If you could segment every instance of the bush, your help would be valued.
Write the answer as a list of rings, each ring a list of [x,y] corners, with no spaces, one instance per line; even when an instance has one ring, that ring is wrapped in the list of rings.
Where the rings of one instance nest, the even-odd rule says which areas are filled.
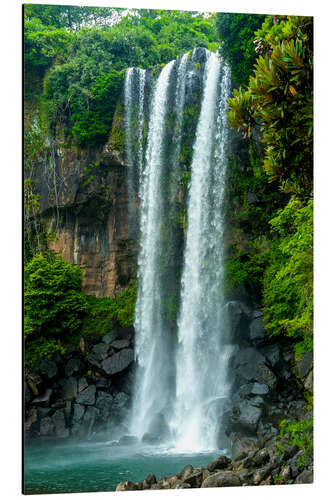
[[[80,268],[65,261],[59,256],[46,256],[39,254],[34,256],[25,268],[25,295],[24,299],[25,321],[25,337],[36,335],[46,338],[63,338],[79,329],[82,323],[83,316],[87,308],[87,302],[82,290],[82,273]]]
[[[296,357],[300,358],[304,353],[313,350],[313,335],[312,331],[313,323],[313,201],[304,206],[297,199],[292,198],[288,204],[271,222],[272,230],[279,237],[272,245],[270,253],[270,263],[265,272],[263,294],[264,316],[267,332],[272,335],[284,334],[295,339],[295,349]]]

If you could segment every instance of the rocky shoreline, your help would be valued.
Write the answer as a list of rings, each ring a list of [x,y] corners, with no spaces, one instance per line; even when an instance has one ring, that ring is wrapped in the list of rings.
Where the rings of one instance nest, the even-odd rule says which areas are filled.
[[[204,467],[193,467],[189,464],[178,474],[158,479],[153,474],[149,474],[142,482],[123,481],[118,484],[116,491],[153,490],[200,488],[233,487],[238,486],[290,484],[308,484],[313,482],[313,458],[307,457],[304,461],[305,453],[296,445],[286,445],[283,451],[279,451],[279,443],[267,443],[267,447],[255,450],[236,460],[232,460],[225,456],[218,457]]]

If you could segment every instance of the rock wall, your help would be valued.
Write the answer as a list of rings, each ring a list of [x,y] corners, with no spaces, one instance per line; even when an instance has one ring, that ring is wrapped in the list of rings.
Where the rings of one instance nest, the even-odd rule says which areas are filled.
[[[117,292],[128,285],[129,281],[136,277],[136,244],[130,237],[128,218],[128,202],[126,186],[126,166],[121,143],[114,147],[114,131],[119,125],[119,115],[116,115],[108,143],[101,149],[80,151],[72,147],[68,148],[57,139],[47,145],[45,155],[34,166],[32,177],[35,191],[39,194],[40,214],[46,230],[52,236],[49,240],[49,248],[62,255],[64,259],[83,267],[83,292],[99,297],[103,296],[114,297]]]

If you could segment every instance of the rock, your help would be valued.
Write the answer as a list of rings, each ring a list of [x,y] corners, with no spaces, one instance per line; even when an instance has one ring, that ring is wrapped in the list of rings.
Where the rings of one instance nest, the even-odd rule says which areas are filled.
[[[139,440],[136,436],[130,435],[125,435],[121,437],[119,441],[119,445],[128,446],[136,444],[140,441]]]
[[[111,395],[103,391],[98,391],[95,405],[101,412],[101,416],[103,420],[107,420],[110,415],[111,414],[113,405],[114,399]]]
[[[232,448],[232,452],[233,460],[237,461],[242,459],[246,457],[250,452],[257,452],[257,447],[253,441],[249,438],[238,433],[231,433],[230,438]]]
[[[265,384],[260,384],[256,382],[253,385],[251,392],[252,394],[259,395],[265,395],[269,393],[269,387]]]
[[[110,346],[117,350],[119,350],[128,347],[130,344],[129,340],[125,339],[120,339],[112,342],[111,342]]]
[[[58,372],[57,365],[51,360],[47,358],[42,358],[39,363],[38,367],[38,371],[43,375],[48,377],[50,379],[56,376]]]
[[[70,359],[66,365],[65,369],[65,373],[67,377],[68,376],[79,373],[84,369],[84,365],[82,361],[81,360],[77,358],[72,358],[74,359]]]
[[[115,394],[112,407],[117,410],[123,409],[128,405],[130,397],[125,393],[123,392],[118,392],[120,393]]]
[[[249,402],[252,406],[259,407],[263,407],[265,402],[263,398],[260,396],[256,396],[251,398],[250,398]]]
[[[29,387],[28,385],[25,381],[24,386],[24,400],[26,405],[31,399],[32,395],[30,388],[29,390]]]
[[[72,400],[76,398],[77,394],[77,382],[75,378],[71,376],[69,378],[64,381],[64,384],[62,389],[60,393],[60,399],[65,400]]]
[[[120,482],[116,488],[116,491],[136,491],[139,489],[137,484],[130,481],[123,481],[125,482]]]
[[[48,416],[45,417],[40,420],[40,435],[43,436],[50,436],[54,435],[55,428],[55,424],[52,418]]]
[[[262,347],[261,351],[273,368],[274,368],[278,367],[281,363],[281,358],[279,345],[275,344],[274,345],[270,345]]]
[[[254,319],[253,320],[250,324],[249,338],[252,343],[257,346],[258,345],[262,344],[266,339],[266,332],[264,326],[262,317],[258,317]]]
[[[289,465],[282,467],[280,474],[281,479],[284,484],[288,482],[291,478],[291,469]]]
[[[262,414],[262,410],[256,406],[252,406],[248,401],[243,401],[239,406],[240,413],[237,420],[241,426],[247,431],[253,434],[257,433],[256,432],[259,420]]]
[[[230,471],[222,471],[213,474],[207,478],[203,481],[201,486],[202,488],[215,487],[225,487],[240,486],[241,482],[238,476],[234,473]]]
[[[184,477],[183,481],[191,486],[191,487],[196,488],[200,487],[202,480],[202,469],[199,468],[195,468],[192,473]]]
[[[69,436],[69,431],[66,427],[65,418],[64,412],[60,410],[57,410],[52,417],[52,421],[54,425],[55,429],[55,433],[57,437],[64,438],[65,438]]]
[[[88,362],[99,368],[102,368],[102,363],[107,357],[109,353],[110,348],[109,344],[103,343],[99,343],[94,346],[91,352],[88,357]]]
[[[224,469],[230,465],[231,464],[231,460],[227,457],[225,456],[221,456],[213,460],[207,465],[207,469],[211,472],[215,471],[217,469]]]
[[[259,363],[256,367],[255,379],[261,384],[264,384],[268,386],[271,390],[275,389],[277,382],[277,378],[273,372],[263,363]]]
[[[78,381],[77,385],[78,391],[79,393],[88,387],[88,383],[86,379],[86,377],[81,377]]]
[[[253,385],[255,384],[249,383],[251,384],[246,384],[240,387],[239,391],[239,395],[241,398],[245,398],[249,396],[252,393],[256,394],[253,391]]]
[[[237,375],[238,374],[247,381],[255,380],[256,374],[256,368],[260,363],[264,363],[265,359],[257,350],[251,347],[247,347],[239,351],[233,359],[232,363],[235,370]]]
[[[270,463],[268,463],[268,464],[261,468],[255,471],[255,472],[253,476],[253,482],[256,486],[257,485],[267,478],[271,472],[274,466]]]
[[[87,436],[88,438],[92,436],[92,431],[95,421],[99,414],[99,413],[98,409],[92,406],[88,406],[84,415],[82,425],[82,434]]]
[[[255,464],[255,465],[260,467],[264,465],[268,462],[269,462],[270,458],[269,450],[265,448],[263,448],[256,453],[253,459]]]
[[[73,422],[80,422],[85,412],[85,406],[77,403],[74,403]]]
[[[295,481],[295,484],[308,484],[313,483],[313,470],[309,470],[305,469],[298,475]]]
[[[134,350],[130,348],[126,348],[122,350],[105,359],[102,364],[102,368],[108,375],[112,375],[118,373],[122,371],[130,365],[134,359]]]
[[[172,489],[187,489],[192,487],[187,483],[184,482],[179,479],[173,484]]]
[[[24,424],[24,429],[25,431],[29,431],[32,425],[36,422],[37,422],[38,416],[37,408],[33,407],[29,409],[26,420]]]
[[[150,489],[150,488],[152,485],[157,483],[157,482],[156,478],[154,474],[149,474],[145,479],[143,482],[143,489]]]
[[[118,338],[118,333],[115,331],[111,331],[102,337],[102,341],[107,344],[109,344]]]
[[[247,309],[241,302],[235,301],[230,301],[224,305],[222,314],[227,325],[227,329],[225,330],[229,332],[229,336],[226,341],[230,343],[235,343],[240,340],[244,337],[246,337],[247,327]]]
[[[313,368],[313,353],[311,352],[307,352],[303,357],[297,364],[297,370],[298,374],[301,379],[304,379]]]
[[[193,473],[193,466],[189,464],[182,469],[182,470],[179,475],[180,479],[185,480],[183,479],[189,476]]]
[[[80,404],[89,405],[87,406],[96,404],[95,403],[95,399],[96,387],[95,385],[89,385],[87,388],[80,392],[76,399],[76,402]]]
[[[40,405],[44,406],[48,406],[50,402],[51,396],[53,391],[49,388],[50,389],[46,389],[44,393],[41,395],[33,399],[32,404]]]
[[[307,376],[305,381],[304,384],[305,389],[312,394],[313,394],[313,371],[311,370]]]

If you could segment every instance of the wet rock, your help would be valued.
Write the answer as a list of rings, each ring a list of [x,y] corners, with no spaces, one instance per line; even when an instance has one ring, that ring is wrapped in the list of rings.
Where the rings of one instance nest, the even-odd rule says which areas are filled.
[[[118,338],[118,333],[115,331],[111,331],[102,337],[102,341],[107,344],[109,344]]]
[[[57,410],[52,417],[52,421],[54,425],[55,429],[55,433],[57,437],[63,438],[67,438],[69,435],[69,431],[66,427],[65,416],[63,411],[59,410]]]
[[[79,393],[88,387],[88,383],[86,379],[86,377],[81,377],[78,381],[77,385],[78,391]]]
[[[117,350],[118,350],[125,349],[123,348],[129,347],[130,343],[129,340],[125,339],[120,339],[112,342],[111,342],[110,346]]]
[[[152,485],[157,483],[157,482],[156,478],[154,474],[149,474],[145,479],[143,482],[143,489],[150,489],[150,488]]]
[[[182,469],[182,470],[179,475],[180,479],[184,480],[186,477],[190,476],[193,472],[193,466],[189,464]]]
[[[178,479],[174,484],[172,487],[172,489],[187,489],[192,487],[187,483],[183,482],[182,480]]]
[[[308,391],[312,394],[313,394],[313,371],[311,370],[307,376],[305,381],[304,384],[305,389]]]
[[[239,406],[240,413],[237,419],[238,423],[242,427],[247,431],[255,435],[257,429],[258,423],[262,415],[262,410],[259,408],[250,404],[248,401],[243,401]]]
[[[130,435],[125,435],[121,437],[119,441],[119,445],[128,446],[130,446],[138,443],[139,441],[139,440],[136,436]]]
[[[258,317],[254,319],[253,320],[250,324],[249,338],[252,343],[257,346],[258,345],[262,344],[266,339],[266,332],[264,326],[262,317]]]
[[[88,438],[91,437],[94,424],[96,420],[99,415],[99,413],[98,409],[92,406],[88,406],[84,415],[82,423],[82,431],[81,435],[87,436]]]
[[[32,397],[31,389],[30,391],[28,384],[25,381],[24,386],[24,400],[26,405],[31,399]]]
[[[144,443],[149,444],[151,445],[160,443],[161,441],[161,440],[160,436],[151,434],[151,433],[146,432],[142,437],[141,441]]]
[[[80,422],[85,412],[85,406],[77,403],[74,403],[73,418],[73,422]]]
[[[257,485],[267,478],[271,472],[274,466],[270,463],[255,471],[254,475],[253,476],[253,482],[256,486]]]
[[[126,407],[128,404],[130,399],[128,395],[127,394],[123,392],[118,392],[120,393],[115,394],[112,405],[113,409],[120,410],[126,408]]]
[[[231,461],[228,457],[224,456],[221,456],[213,460],[207,465],[207,469],[211,472],[215,471],[217,469],[224,469],[228,467],[231,463]]]
[[[241,482],[238,476],[234,473],[230,471],[222,471],[213,474],[204,480],[201,486],[202,488],[215,487],[225,487],[240,486]]]
[[[47,416],[43,418],[42,418],[40,422],[40,435],[43,436],[54,436],[55,426],[53,419],[51,417]]]
[[[275,344],[273,345],[265,346],[261,348],[261,351],[266,358],[269,362],[273,369],[276,368],[281,365],[281,358],[279,345]]]
[[[96,404],[95,403],[95,399],[96,387],[95,385],[89,385],[87,388],[80,392],[76,399],[76,402],[80,404],[89,405],[87,406]]]
[[[196,488],[200,487],[202,480],[202,470],[197,468],[195,468],[192,473],[186,477],[186,480],[184,477],[184,482],[185,482],[191,486],[191,487]]]
[[[249,396],[252,393],[256,394],[253,391],[253,385],[255,384],[249,383],[251,384],[246,384],[240,387],[239,391],[239,395],[241,398],[245,398]]]
[[[29,431],[32,425],[36,422],[37,422],[38,416],[37,408],[33,407],[29,409],[26,420],[24,425],[24,429],[25,431]]]
[[[84,368],[84,364],[81,360],[77,358],[72,358],[74,359],[70,359],[66,365],[65,370],[66,377],[71,375],[80,373]]]
[[[284,484],[288,482],[291,478],[291,469],[289,465],[282,467],[280,474],[281,479]]]
[[[269,393],[269,387],[265,384],[260,384],[256,382],[253,385],[251,392],[252,394],[257,395],[265,395]]]
[[[47,406],[49,405],[51,397],[53,391],[49,388],[50,389],[46,389],[44,393],[41,395],[33,399],[32,404]]]
[[[105,359],[102,364],[102,368],[108,375],[112,375],[118,373],[122,371],[126,368],[133,362],[134,358],[134,350],[130,348],[126,348],[122,350]]]
[[[72,400],[76,398],[77,394],[77,381],[74,377],[70,376],[69,378],[64,381],[64,384],[62,389],[60,393],[60,399],[67,400]]]
[[[245,305],[240,302],[236,301],[230,301],[223,307],[223,315],[228,326],[227,331],[229,332],[229,336],[228,341],[233,343],[239,341],[242,337],[246,337],[247,333],[247,309]]]
[[[114,399],[111,395],[103,391],[98,391],[95,406],[100,410],[102,419],[106,421],[112,412],[112,410]]]

